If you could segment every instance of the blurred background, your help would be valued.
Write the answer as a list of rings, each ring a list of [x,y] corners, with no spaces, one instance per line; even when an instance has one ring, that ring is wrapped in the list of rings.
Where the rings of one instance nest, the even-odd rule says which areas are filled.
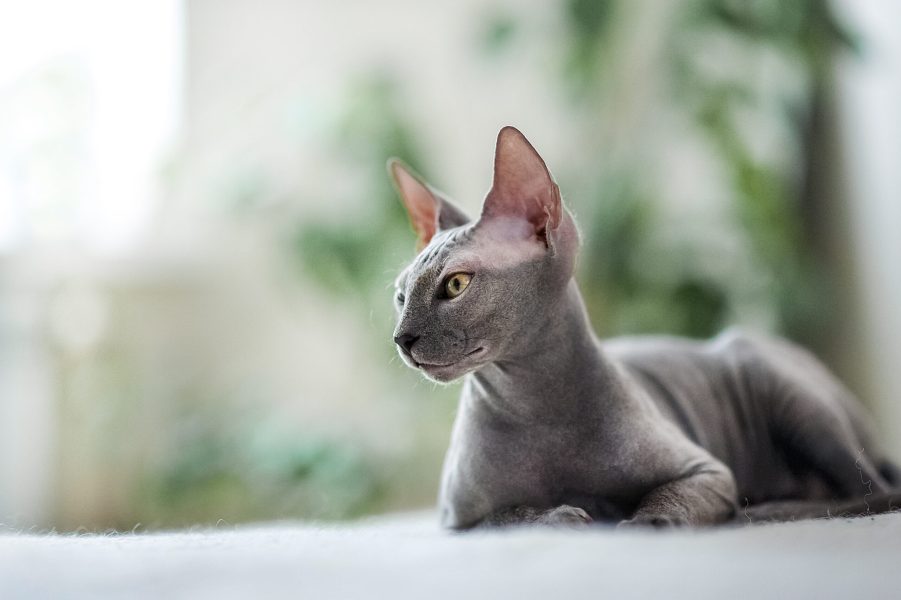
[[[413,252],[415,241],[383,168],[389,155],[400,156],[475,215],[489,185],[495,134],[506,123],[519,127],[543,154],[583,230],[584,246],[578,276],[599,334],[662,332],[704,337],[731,323],[782,334],[813,348],[864,399],[895,456],[901,458],[901,109],[901,6],[892,0],[462,0],[424,3],[411,0],[310,2],[288,0],[38,0],[0,3],[0,524],[61,530],[155,528],[287,518],[339,519],[433,504],[459,389],[428,384],[393,357],[391,281]]]

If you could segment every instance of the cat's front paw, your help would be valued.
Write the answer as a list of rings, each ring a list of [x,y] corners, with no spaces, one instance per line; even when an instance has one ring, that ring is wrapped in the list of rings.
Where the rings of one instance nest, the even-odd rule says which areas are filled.
[[[567,505],[562,505],[543,513],[537,522],[541,524],[556,526],[583,526],[591,523],[592,519],[584,509]]]
[[[654,528],[659,529],[685,526],[689,524],[683,517],[671,515],[664,515],[645,514],[632,516],[633,518],[621,521],[617,524],[617,528],[629,529],[630,528]]]

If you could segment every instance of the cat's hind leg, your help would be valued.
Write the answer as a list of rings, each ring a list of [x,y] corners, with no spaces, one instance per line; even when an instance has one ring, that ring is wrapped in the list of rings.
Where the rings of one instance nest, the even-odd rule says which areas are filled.
[[[887,492],[893,487],[878,466],[885,462],[878,449],[857,428],[851,415],[845,410],[844,403],[836,394],[844,392],[829,382],[805,373],[787,373],[783,370],[775,375],[770,397],[771,425],[775,436],[793,462],[812,469],[824,479],[838,497],[857,498],[876,493]]]
[[[892,487],[880,469],[886,461],[881,449],[876,444],[869,418],[858,401],[814,355],[800,347],[781,339],[754,337],[746,340],[739,348],[752,394],[765,412],[774,442],[782,447],[790,463],[817,476],[830,488],[831,496],[839,498],[859,498],[869,494],[889,491]],[[799,497],[809,499],[814,493],[799,488]]]
[[[890,460],[884,459],[878,466],[880,474],[885,478],[889,485],[896,489],[901,489],[901,468]]]

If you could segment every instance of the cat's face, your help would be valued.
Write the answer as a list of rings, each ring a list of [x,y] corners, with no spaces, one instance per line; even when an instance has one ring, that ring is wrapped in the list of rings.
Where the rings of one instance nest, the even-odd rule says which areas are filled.
[[[473,223],[458,208],[410,174],[400,163],[391,162],[391,171],[420,241],[421,252],[396,280],[395,301],[399,321],[393,335],[402,360],[437,381],[448,382],[513,353],[528,351],[528,344],[534,344],[547,313],[571,277],[578,238],[572,219],[562,205],[558,190],[537,153],[516,129],[504,128],[498,138],[494,184],[485,201],[481,218]]]

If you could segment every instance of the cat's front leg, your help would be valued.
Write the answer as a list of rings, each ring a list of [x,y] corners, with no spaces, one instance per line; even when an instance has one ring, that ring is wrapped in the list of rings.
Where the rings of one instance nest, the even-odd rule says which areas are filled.
[[[632,517],[619,523],[619,527],[646,526],[657,527],[713,525],[727,521],[733,517],[736,509],[736,485],[731,471],[723,465],[714,463],[693,469],[688,475],[662,485],[654,489],[643,498]]]
[[[562,505],[549,509],[541,509],[528,506],[519,506],[501,509],[492,512],[477,524],[477,528],[491,528],[504,526],[532,524],[558,526],[583,526],[591,523],[592,519],[586,511],[580,508],[568,505]]]

